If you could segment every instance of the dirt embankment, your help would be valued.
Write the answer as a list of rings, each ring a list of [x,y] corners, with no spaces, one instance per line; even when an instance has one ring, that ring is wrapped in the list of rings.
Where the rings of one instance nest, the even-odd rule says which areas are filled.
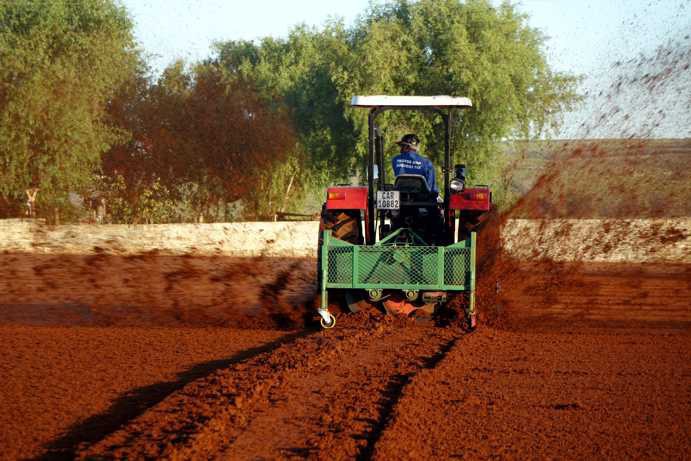
[[[315,264],[313,258],[289,256],[314,243],[316,233],[313,223],[243,223],[236,225],[89,226],[27,227],[15,244],[1,243],[6,250],[0,257],[0,319],[16,322],[98,325],[185,325],[298,328],[312,317]],[[489,263],[482,258],[477,300],[482,304],[506,305],[492,300],[510,286],[516,260],[538,261],[548,273],[551,262],[581,262],[683,264],[691,263],[691,162],[689,141],[611,140],[594,142],[565,142],[555,144],[542,173],[513,209],[489,222],[480,238],[480,252],[489,255]],[[261,255],[241,258],[231,252]],[[495,315],[489,308],[484,317]],[[283,256],[266,256],[282,252]]]
[[[672,317],[678,320],[687,319],[687,285],[691,256],[691,233],[688,228],[691,217],[691,140],[608,140],[554,143],[540,174],[512,209],[493,217],[479,238],[481,275],[478,279],[478,299],[485,318],[505,322],[511,306],[533,316],[543,314],[546,306],[578,320],[588,310],[606,318],[609,304],[623,317],[640,318],[654,316],[656,305],[673,312]],[[558,303],[552,294],[565,287],[573,292],[569,301]],[[527,292],[542,297],[540,304],[528,299],[530,306],[521,306]],[[593,305],[592,300],[600,298],[600,293],[611,293],[612,301]],[[540,288],[526,288],[529,279]],[[667,277],[671,280],[669,287],[663,282]],[[646,314],[639,309],[648,305]]]
[[[315,289],[315,264],[312,258],[243,258],[216,256],[165,255],[154,253],[124,256],[108,254],[80,255],[0,254],[0,321],[36,324],[145,326],[226,326],[287,329],[304,325],[307,317],[311,317],[312,302]]]
[[[118,255],[137,255],[155,252],[172,255],[255,257],[314,257],[317,252],[315,247],[318,230],[318,222],[237,222],[231,223],[128,225],[102,224],[46,225],[40,220],[0,219],[0,252],[40,254],[75,255],[109,254]]]
[[[649,263],[691,264],[691,217],[686,218],[630,219],[510,219],[502,226],[502,237],[503,249],[509,256],[523,261],[538,260],[548,260],[562,262],[598,262],[642,264]]]

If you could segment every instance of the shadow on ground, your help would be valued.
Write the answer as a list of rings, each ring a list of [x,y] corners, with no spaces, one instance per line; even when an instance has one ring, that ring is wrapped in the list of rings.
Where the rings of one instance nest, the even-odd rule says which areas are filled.
[[[257,347],[251,348],[227,358],[200,363],[178,374],[176,380],[157,383],[131,390],[112,402],[111,406],[103,413],[92,416],[81,422],[70,427],[63,436],[47,444],[45,453],[37,459],[41,460],[74,459],[76,450],[83,444],[93,444],[137,417],[189,383],[200,378],[207,376],[220,369],[248,360],[261,354],[273,351],[280,346],[313,333],[313,331],[307,330],[288,334],[276,340]]]

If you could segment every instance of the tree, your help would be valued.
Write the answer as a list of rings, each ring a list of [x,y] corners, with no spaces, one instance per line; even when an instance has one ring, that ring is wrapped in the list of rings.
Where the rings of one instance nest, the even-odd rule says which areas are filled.
[[[153,85],[138,78],[126,85],[111,106],[112,119],[122,128],[132,133],[131,140],[114,146],[104,157],[103,170],[117,187],[108,189],[120,193],[119,203],[128,204],[131,211],[128,216],[136,217],[144,198],[160,197],[162,192],[170,193],[169,199],[187,203],[201,215],[209,216],[216,215],[210,210],[252,195],[247,208],[256,215],[262,213],[260,198],[252,194],[265,183],[266,173],[274,171],[294,147],[295,141],[290,121],[279,104],[266,104],[258,96],[252,86],[244,82],[227,78],[226,73],[213,63],[198,64],[189,69],[181,60],[169,65]],[[151,195],[155,185],[158,194]]]
[[[34,186],[41,188],[38,196],[39,210],[48,203],[55,206],[66,202],[68,192],[83,192],[93,180],[103,152],[126,134],[108,125],[106,110],[108,101],[134,71],[138,58],[132,34],[132,23],[124,9],[110,0],[15,0],[0,3],[0,125],[0,207],[9,206],[19,201],[27,188]]]
[[[234,41],[216,44],[217,56],[214,62],[226,70],[229,78],[252,83],[267,104],[278,103],[287,107],[298,137],[301,151],[309,153],[308,167],[315,170],[325,169],[346,172],[353,170],[355,166],[351,154],[356,142],[356,131],[345,112],[349,99],[340,92],[334,81],[334,72],[351,60],[353,55],[347,45],[347,34],[342,25],[335,23],[320,32],[300,25],[292,30],[287,39],[264,38],[257,44]]]
[[[467,161],[473,178],[487,180],[496,177],[497,145],[502,140],[537,136],[560,123],[559,114],[577,102],[575,76],[551,71],[543,50],[545,39],[508,1],[495,8],[488,0],[421,0],[417,2],[399,1],[371,7],[350,30],[338,22],[327,24],[321,31],[298,26],[285,40],[263,39],[259,43],[227,42],[218,44],[216,61],[234,78],[255,82],[260,93],[267,99],[284,101],[290,109],[303,149],[311,154],[310,165],[315,169],[328,169],[332,179],[341,179],[358,172],[366,151],[366,112],[349,108],[350,96],[357,94],[392,94],[411,95],[444,94],[471,97],[475,107],[457,120],[453,145],[458,159]],[[439,121],[424,115],[386,113],[380,119],[380,125],[391,139],[409,131],[416,131],[423,141],[426,153],[439,162],[442,150]]]
[[[261,101],[252,86],[242,81],[227,79],[223,70],[214,65],[203,65],[196,68],[193,89],[188,102],[189,128],[188,137],[194,144],[194,153],[199,159],[201,168],[197,173],[197,182],[205,180],[210,184],[218,184],[220,190],[217,197],[229,202],[243,198],[258,185],[264,172],[271,171],[285,159],[295,144],[291,123],[281,107],[275,104],[271,107]]]

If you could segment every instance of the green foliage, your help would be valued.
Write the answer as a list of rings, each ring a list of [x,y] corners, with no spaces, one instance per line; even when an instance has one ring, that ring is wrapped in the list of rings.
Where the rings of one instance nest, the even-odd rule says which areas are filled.
[[[265,38],[257,44],[233,41],[217,44],[217,62],[227,73],[229,78],[251,83],[268,103],[278,102],[287,106],[298,135],[301,150],[309,153],[308,164],[309,169],[329,168],[335,170],[348,171],[354,166],[349,155],[343,153],[351,152],[356,142],[354,127],[344,114],[349,98],[342,96],[333,82],[334,72],[343,60],[350,59],[346,31],[337,23],[320,32],[301,26],[294,29],[286,40]]]
[[[124,177],[119,174],[112,177],[104,177],[99,185],[99,193],[105,201],[109,221],[120,223],[155,223],[178,222],[179,213],[177,201],[173,199],[170,190],[158,180],[153,181],[149,186],[142,189],[137,195],[137,200],[133,203],[127,200],[127,187]]]
[[[558,126],[560,113],[577,102],[576,77],[552,71],[547,64],[543,48],[545,38],[507,1],[495,8],[488,0],[421,0],[416,2],[400,1],[372,6],[351,29],[345,29],[341,23],[332,23],[320,30],[298,27],[284,40],[266,38],[257,43],[229,42],[217,44],[217,61],[232,77],[253,82],[266,100],[283,100],[291,110],[302,148],[309,153],[308,165],[313,169],[326,169],[331,180],[340,180],[361,172],[366,146],[366,112],[349,107],[350,96],[358,94],[430,95],[443,94],[470,97],[475,107],[456,120],[453,143],[456,161],[465,161],[469,166],[472,180],[497,183],[502,167],[498,164],[497,145],[501,140],[534,137]],[[440,121],[422,114],[388,113],[378,119],[390,142],[406,132],[415,131],[423,141],[424,152],[439,163],[443,149]],[[387,148],[392,154],[396,147],[391,145]]]
[[[132,34],[132,24],[124,9],[109,0],[14,0],[0,3],[0,192],[4,202],[23,200],[24,190],[32,185],[39,187],[38,202],[58,204],[65,202],[68,191],[82,191],[87,187],[99,165],[100,157],[123,133],[107,124],[105,113],[108,100],[132,72],[137,59]]]
[[[155,82],[135,48],[129,16],[114,0],[17,0],[0,2],[0,213],[21,211],[26,187],[39,186],[38,210],[46,215],[69,207],[68,193],[106,194],[112,219],[119,222],[158,222],[199,219],[268,218],[278,211],[317,212],[325,184],[364,178],[367,130],[367,111],[350,108],[350,97],[359,94],[426,95],[445,94],[471,97],[475,107],[455,118],[453,145],[456,161],[467,163],[472,181],[492,184],[495,198],[507,203],[510,199],[500,143],[539,136],[560,124],[559,114],[577,102],[576,77],[553,72],[547,65],[543,49],[545,38],[507,1],[495,8],[488,0],[401,0],[371,6],[351,28],[336,20],[319,29],[298,26],[284,39],[266,37],[256,42],[233,41],[216,44],[214,57],[189,67],[180,61],[171,64]],[[389,157],[397,150],[392,141],[407,132],[418,132],[425,153],[440,167],[443,144],[440,120],[426,113],[388,112],[377,119],[386,136]]]
[[[167,67],[158,81],[139,90],[140,86],[138,77],[120,96],[125,99],[112,106],[119,109],[112,115],[122,128],[134,134],[131,140],[112,149],[104,156],[103,169],[109,176],[122,175],[126,186],[122,191],[133,206],[141,194],[150,189],[155,181],[161,181],[179,201],[190,201],[202,216],[217,216],[219,207],[253,195],[267,182],[267,173],[281,170],[281,164],[295,145],[290,120],[278,104],[270,106],[261,102],[253,88],[247,83],[226,78],[225,72],[213,64],[198,64],[189,70],[180,60]],[[247,211],[261,212],[256,206]],[[122,110],[123,106],[132,110]]]

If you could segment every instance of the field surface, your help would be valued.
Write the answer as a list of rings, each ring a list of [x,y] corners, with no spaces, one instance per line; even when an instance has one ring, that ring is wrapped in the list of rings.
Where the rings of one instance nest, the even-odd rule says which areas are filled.
[[[0,302],[0,408],[0,458],[231,459],[453,459],[526,458],[691,459],[691,264],[653,261],[645,263],[576,261],[518,260],[503,254],[491,226],[482,235],[480,279],[481,328],[470,334],[455,326],[425,325],[368,312],[339,317],[336,329],[323,332],[311,326],[314,262],[308,259],[283,260],[147,256],[2,254],[0,276],[6,298]],[[549,175],[529,190],[513,215],[497,219],[497,226],[512,218],[540,219],[546,217],[629,219],[632,209],[622,201],[588,201],[586,208],[540,196],[558,197],[564,177]],[[654,219],[687,217],[688,196],[680,198],[665,189],[658,196],[675,198],[667,214],[656,200],[638,205]],[[681,232],[672,239],[683,252],[689,236]],[[571,165],[581,169],[581,153]],[[645,238],[666,241],[653,233]]]
[[[321,459],[467,457],[629,457],[679,459],[691,457],[691,308],[691,267],[596,265],[557,266],[551,275],[525,269],[504,299],[502,322],[467,335],[454,328],[423,326],[364,315],[342,319],[337,329],[326,332],[307,330],[298,333],[230,328],[48,326],[3,324],[0,354],[4,385],[0,393],[3,457],[9,459],[42,455],[123,458],[220,456],[231,459],[312,457]]]

